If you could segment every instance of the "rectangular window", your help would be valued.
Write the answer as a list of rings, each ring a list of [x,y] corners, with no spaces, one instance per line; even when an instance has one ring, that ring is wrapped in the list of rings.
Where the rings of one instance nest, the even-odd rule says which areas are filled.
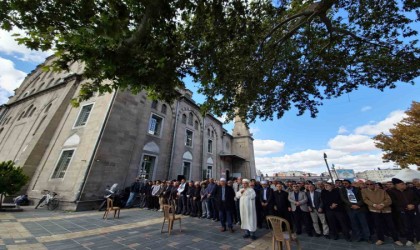
[[[186,180],[190,180],[190,176],[191,164],[190,162],[184,162],[183,165],[183,174]]]
[[[209,179],[207,178],[212,178],[212,166],[207,166],[207,177],[205,178]]]
[[[139,172],[139,176],[146,179],[152,179],[154,170],[154,168],[156,161],[156,157],[154,156],[148,155],[144,155],[140,171]]]
[[[193,146],[193,132],[189,130],[186,130],[186,139],[185,144],[186,146],[191,147]]]
[[[74,153],[74,150],[65,150],[63,151],[62,151],[61,155],[56,167],[52,176],[52,179],[61,178],[63,178],[68,167],[71,161],[72,157]]]
[[[91,104],[83,106],[81,110],[74,126],[75,127],[85,126],[86,124],[92,109],[93,105],[94,104]]]
[[[148,133],[156,136],[160,136],[163,120],[164,119],[154,114],[153,113],[150,119]]]
[[[212,148],[212,140],[208,140],[208,153],[213,153]]]

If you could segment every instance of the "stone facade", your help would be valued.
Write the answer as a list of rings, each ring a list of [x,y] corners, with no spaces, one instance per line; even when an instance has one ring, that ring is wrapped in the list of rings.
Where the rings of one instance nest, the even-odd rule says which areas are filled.
[[[245,124],[236,118],[233,135],[229,134],[223,127],[221,122],[211,115],[202,115],[197,104],[193,101],[191,92],[187,90],[179,90],[181,96],[171,104],[150,100],[144,91],[136,95],[123,91],[94,96],[90,99],[81,103],[77,108],[70,105],[70,100],[76,97],[81,84],[85,81],[80,75],[83,69],[83,64],[75,63],[70,66],[70,73],[42,72],[42,64],[27,76],[8,103],[0,107],[0,161],[12,160],[23,169],[31,178],[30,182],[24,189],[33,200],[40,198],[43,190],[47,189],[58,192],[62,209],[92,209],[101,198],[107,185],[118,183],[120,188],[128,186],[137,175],[152,180],[163,179],[177,179],[180,175],[191,180],[198,180],[209,177],[214,178],[240,176],[253,179],[256,175],[253,146],[253,138]],[[49,64],[53,58],[49,58],[44,64]]]

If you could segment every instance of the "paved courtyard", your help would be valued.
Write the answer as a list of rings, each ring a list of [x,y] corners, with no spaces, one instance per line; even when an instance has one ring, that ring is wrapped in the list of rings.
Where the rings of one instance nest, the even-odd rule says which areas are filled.
[[[123,249],[243,249],[247,250],[256,249],[271,249],[271,235],[268,230],[262,229],[257,231],[258,240],[254,241],[242,238],[242,233],[237,226],[235,233],[219,232],[220,224],[211,220],[187,217],[182,218],[182,232],[179,232],[179,225],[177,221],[174,226],[174,230],[170,236],[166,233],[161,234],[160,230],[163,220],[161,212],[136,209],[122,210],[120,219],[102,220],[103,212],[94,211],[82,212],[49,211],[42,207],[36,210],[31,207],[24,207],[24,212],[6,213],[0,212],[0,249],[28,249],[32,250],[45,249],[61,250],[66,249],[110,249],[114,250]],[[313,237],[299,236],[301,243],[302,249],[325,250],[358,249],[356,250],[379,249],[387,250],[394,249],[415,249],[407,247],[395,247],[388,238],[386,244],[379,247],[365,243],[349,243],[343,240],[336,241]]]

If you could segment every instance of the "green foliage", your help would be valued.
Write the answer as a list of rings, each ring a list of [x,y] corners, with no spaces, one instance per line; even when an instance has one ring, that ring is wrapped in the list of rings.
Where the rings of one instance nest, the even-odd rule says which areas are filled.
[[[402,168],[406,168],[410,165],[416,165],[420,168],[420,103],[413,101],[411,108],[405,112],[407,116],[401,122],[397,123],[393,129],[390,129],[390,134],[386,134],[382,133],[374,137],[376,147],[381,148],[384,152],[383,158],[384,162],[392,161],[398,164]]]
[[[25,175],[21,167],[18,167],[14,165],[13,161],[6,161],[4,162],[0,162],[0,194],[5,195],[11,195],[16,193],[17,192],[28,182],[29,178],[27,175]]]
[[[418,34],[413,25],[420,18],[419,1],[375,0],[358,1],[342,0],[278,0],[274,5],[272,0],[247,1],[239,0],[160,0],[94,1],[3,0],[0,4],[0,27],[9,31],[15,26],[28,32],[24,36],[17,39],[31,49],[54,49],[58,58],[53,68],[66,69],[71,61],[82,61],[86,64],[84,76],[92,81],[84,85],[78,99],[73,103],[90,98],[94,92],[107,92],[117,89],[128,89],[135,93],[146,90],[154,93],[155,97],[169,102],[177,96],[176,89],[183,87],[182,79],[189,74],[202,86],[199,91],[207,97],[203,108],[217,115],[226,113],[229,121],[237,112],[250,123],[258,118],[267,119],[279,118],[294,106],[300,115],[307,111],[314,117],[325,98],[337,97],[363,86],[379,89],[394,88],[397,82],[412,82],[420,73]]]

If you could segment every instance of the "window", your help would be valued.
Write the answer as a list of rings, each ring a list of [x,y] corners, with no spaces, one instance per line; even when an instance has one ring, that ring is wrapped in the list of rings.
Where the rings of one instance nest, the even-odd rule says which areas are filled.
[[[190,179],[191,169],[191,163],[189,162],[183,162],[183,169],[182,173],[186,180],[190,180],[191,178]]]
[[[187,116],[184,114],[183,113],[181,122],[184,124],[186,124],[187,120]]]
[[[186,146],[191,147],[193,146],[193,132],[189,130],[186,130],[186,137],[185,144]]]
[[[212,178],[212,166],[207,166],[207,174],[206,172],[207,176],[207,180],[209,178]]]
[[[44,113],[47,113],[48,112],[52,105],[52,103],[48,104],[44,111]]]
[[[18,119],[18,122],[25,114],[25,112],[22,112]]]
[[[207,136],[210,137],[210,129],[208,129],[207,132]]]
[[[153,109],[157,109],[158,101],[154,100],[153,102],[152,100],[151,108]]]
[[[3,132],[4,128],[0,128],[0,134]]]
[[[72,150],[66,150],[62,151],[61,155],[58,162],[53,174],[52,179],[61,178],[63,178],[68,167],[71,161],[74,152],[73,148]]]
[[[161,108],[161,113],[166,114],[167,110],[167,108],[166,104],[163,104]]]
[[[156,157],[154,156],[148,155],[144,155],[143,158],[142,165],[141,163],[141,168],[139,172],[139,176],[146,179],[151,179],[153,178],[153,174],[154,168],[156,161]]]
[[[91,104],[83,106],[80,112],[74,127],[76,127],[85,126],[86,124],[92,109],[93,105],[94,104]]]
[[[54,78],[52,78],[48,83],[46,87],[46,88],[50,87],[54,80]]]
[[[197,131],[199,127],[199,125],[198,121],[195,121],[194,127]]]
[[[43,123],[47,116],[44,116],[40,121],[38,125],[33,133],[33,135],[35,135]]]
[[[39,86],[38,91],[42,89],[45,83],[43,83]]]
[[[190,111],[188,119],[188,124],[192,126],[193,124],[193,115]]]
[[[26,117],[29,116],[30,113],[32,108],[33,108],[33,105],[30,105],[30,106],[25,113],[26,114],[22,117]]]
[[[31,117],[34,113],[36,109],[37,108],[33,108],[29,114],[28,117]]]
[[[156,136],[160,136],[161,132],[161,130],[163,122],[163,118],[160,117],[154,114],[153,113],[150,119],[148,133]]]
[[[211,137],[214,138],[214,131],[211,131]]]
[[[212,147],[213,145],[212,144],[212,140],[208,140],[208,153],[213,153]]]
[[[9,124],[9,123],[12,118],[13,117],[9,117],[6,123],[6,125]]]

